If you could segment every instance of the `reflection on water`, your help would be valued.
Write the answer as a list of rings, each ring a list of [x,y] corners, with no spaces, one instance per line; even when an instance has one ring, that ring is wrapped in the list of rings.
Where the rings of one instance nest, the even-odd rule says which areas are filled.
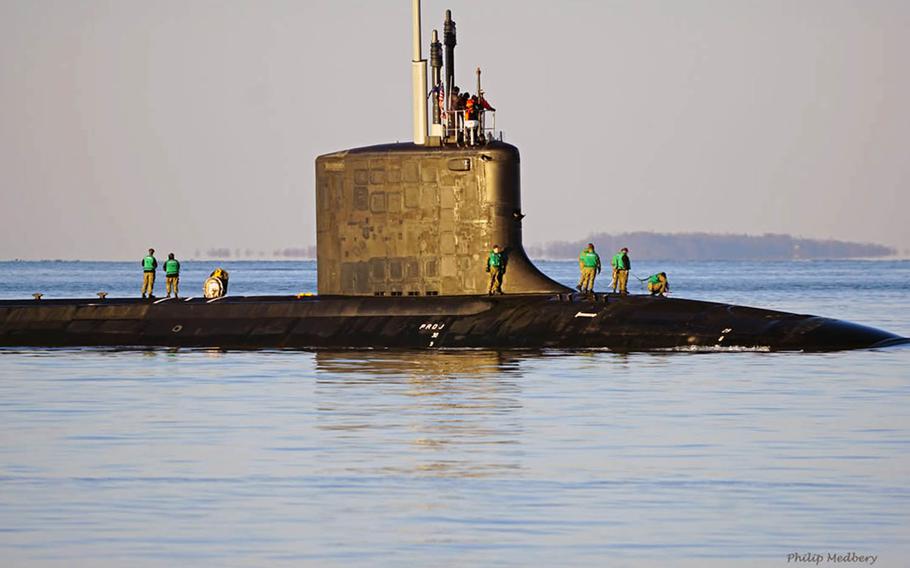
[[[836,544],[895,559],[908,550],[905,536],[910,517],[907,406],[909,349],[827,354],[732,353],[728,354],[444,351],[438,352],[350,351],[343,352],[172,350],[72,350],[0,350],[0,551],[5,565],[66,565],[72,557],[106,565],[562,565],[725,566],[749,557],[772,566],[794,550],[834,548]]]
[[[518,356],[494,351],[472,350],[464,351],[422,352],[382,351],[316,352],[317,426],[337,438],[339,444],[354,445],[365,454],[356,473],[409,473],[445,477],[478,477],[502,474],[520,469],[522,427],[520,417],[520,360]],[[372,452],[378,434],[395,449],[390,455],[388,446],[380,452]]]
[[[345,375],[404,375],[419,378],[445,378],[457,376],[480,376],[499,375],[518,372],[521,357],[525,356],[521,351],[465,350],[431,351],[367,350],[363,351],[316,351],[316,369],[327,374],[339,373]]]

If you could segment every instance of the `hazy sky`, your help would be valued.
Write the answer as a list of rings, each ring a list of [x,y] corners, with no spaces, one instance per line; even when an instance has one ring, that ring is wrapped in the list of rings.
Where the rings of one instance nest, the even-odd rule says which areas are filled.
[[[497,125],[521,151],[525,242],[585,238],[588,233],[633,231],[784,232],[802,236],[878,242],[910,250],[910,153],[910,2],[877,0],[630,1],[424,0],[424,40],[450,7],[458,26],[457,81],[473,93],[475,66],[482,66],[485,91],[498,110]],[[0,0],[0,258],[139,258],[150,245],[186,258],[213,246],[266,251],[315,243],[314,156],[349,147],[410,139],[410,1]]]

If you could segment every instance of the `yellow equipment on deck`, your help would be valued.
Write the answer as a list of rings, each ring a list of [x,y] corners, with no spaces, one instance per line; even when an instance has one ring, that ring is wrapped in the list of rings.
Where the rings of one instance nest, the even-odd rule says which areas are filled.
[[[212,272],[209,278],[205,280],[203,287],[204,298],[211,299],[222,297],[226,295],[228,289],[229,275],[227,271],[219,267]]]

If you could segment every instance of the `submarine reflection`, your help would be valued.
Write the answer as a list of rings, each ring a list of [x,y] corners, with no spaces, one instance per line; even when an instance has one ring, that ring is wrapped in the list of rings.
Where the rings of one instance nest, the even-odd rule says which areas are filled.
[[[493,351],[427,352],[346,351],[316,353],[316,427],[331,434],[337,443],[332,451],[355,474],[416,475],[435,477],[481,477],[515,473],[522,468],[520,395],[521,357]]]

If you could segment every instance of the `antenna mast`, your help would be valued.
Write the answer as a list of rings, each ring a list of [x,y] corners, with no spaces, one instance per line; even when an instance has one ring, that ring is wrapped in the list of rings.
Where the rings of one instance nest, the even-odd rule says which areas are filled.
[[[414,144],[425,145],[427,141],[427,61],[422,58],[421,37],[421,19],[420,0],[412,0],[412,29],[413,33],[412,44],[412,93],[413,99],[412,108]]]

